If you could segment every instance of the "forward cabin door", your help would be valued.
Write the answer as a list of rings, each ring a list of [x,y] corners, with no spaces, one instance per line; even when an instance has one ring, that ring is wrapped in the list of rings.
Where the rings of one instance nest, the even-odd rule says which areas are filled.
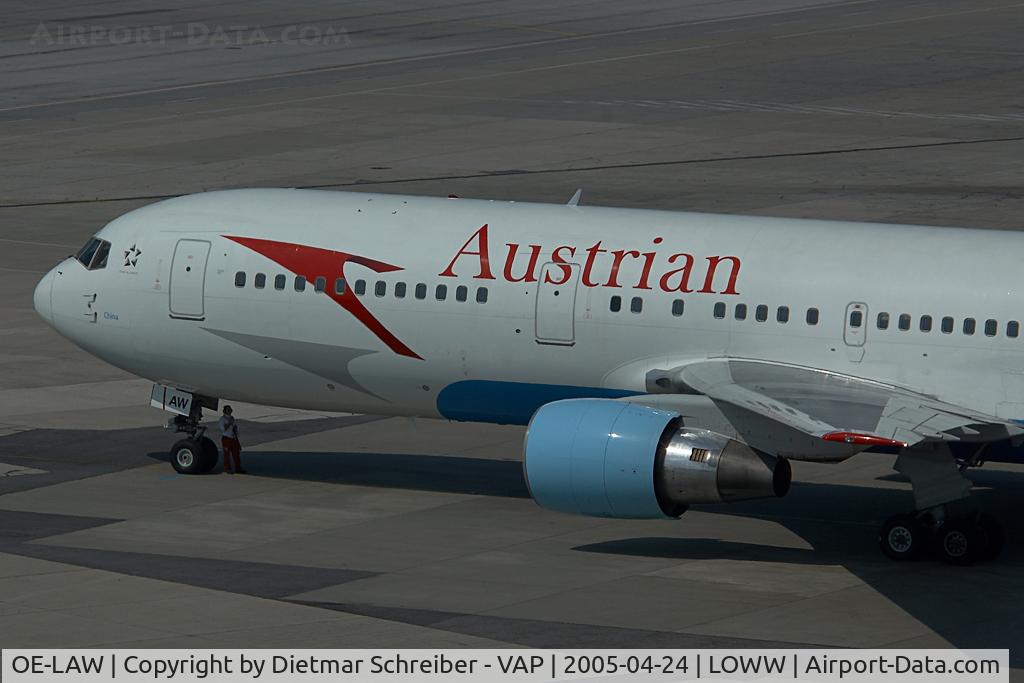
[[[865,351],[864,345],[866,338],[868,307],[864,302],[852,302],[847,305],[844,321],[844,338],[848,359],[853,362],[859,362],[863,359]]]
[[[580,264],[567,264],[548,262],[541,268],[537,288],[535,320],[536,341],[541,344],[564,345],[571,345],[575,343],[574,331],[576,298],[580,272]]]
[[[206,268],[211,245],[209,241],[182,239],[177,242],[173,257],[169,282],[169,305],[171,317],[189,319],[204,319],[204,296]]]

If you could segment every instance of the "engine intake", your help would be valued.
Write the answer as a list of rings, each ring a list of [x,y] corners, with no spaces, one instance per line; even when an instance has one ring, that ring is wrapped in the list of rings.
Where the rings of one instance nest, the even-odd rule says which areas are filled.
[[[792,474],[788,462],[711,431],[684,427],[678,413],[607,399],[571,399],[546,404],[537,411],[531,421],[524,446],[524,472],[530,492],[540,506],[563,512],[613,518],[652,518],[679,517],[690,504],[724,502],[786,495]]]

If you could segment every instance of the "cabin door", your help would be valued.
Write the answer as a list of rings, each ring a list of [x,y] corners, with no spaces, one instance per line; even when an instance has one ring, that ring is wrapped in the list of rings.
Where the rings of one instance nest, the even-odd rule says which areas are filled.
[[[536,341],[541,344],[564,345],[573,345],[575,341],[575,315],[576,299],[580,268],[579,264],[567,264],[548,262],[541,269],[537,285],[535,324]]]
[[[863,358],[865,351],[864,347],[866,336],[868,308],[864,302],[852,302],[847,305],[844,321],[844,340],[849,360],[859,363]]]
[[[169,305],[171,317],[189,319],[202,319],[204,315],[204,295],[206,266],[211,245],[209,241],[182,239],[177,242],[173,257],[169,282]]]

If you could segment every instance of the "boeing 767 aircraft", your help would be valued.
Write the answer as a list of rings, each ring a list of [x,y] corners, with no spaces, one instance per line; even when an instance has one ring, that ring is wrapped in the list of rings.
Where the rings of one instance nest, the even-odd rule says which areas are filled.
[[[950,563],[967,563],[996,556],[1003,542],[999,524],[971,504],[964,470],[990,460],[1016,458],[1024,430],[1024,277],[1020,271],[1024,233],[618,209],[561,205],[281,189],[253,189],[204,193],[159,202],[118,217],[41,280],[34,294],[35,309],[61,334],[109,363],[154,381],[152,404],[174,413],[183,438],[171,448],[171,463],[181,473],[203,473],[215,466],[218,452],[201,425],[203,408],[216,410],[221,397],[289,407],[528,425],[523,471],[538,504],[557,511],[618,518],[673,518],[695,504],[785,495],[791,482],[788,459],[836,462],[869,450],[898,453],[894,467],[912,483],[915,510],[891,517],[880,532],[880,547],[892,559],[913,559],[931,545]]]

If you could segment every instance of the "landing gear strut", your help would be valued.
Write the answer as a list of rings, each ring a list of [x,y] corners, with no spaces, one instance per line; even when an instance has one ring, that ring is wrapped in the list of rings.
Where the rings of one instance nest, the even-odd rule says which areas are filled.
[[[911,480],[917,511],[910,514],[899,514],[889,518],[880,530],[879,543],[882,552],[891,559],[902,561],[917,559],[930,549],[949,564],[966,565],[997,558],[1002,549],[1005,539],[1001,524],[991,515],[980,511],[971,503],[969,496],[971,484],[961,473],[969,466],[981,466],[979,456],[958,465],[945,444],[935,444],[927,447],[903,450],[893,467]]]
[[[179,474],[204,474],[210,472],[217,464],[219,457],[218,449],[213,441],[205,435],[206,427],[201,424],[202,416],[202,408],[198,400],[193,402],[188,416],[178,415],[168,424],[177,432],[187,434],[187,437],[179,440],[172,446],[170,453],[171,464]]]

